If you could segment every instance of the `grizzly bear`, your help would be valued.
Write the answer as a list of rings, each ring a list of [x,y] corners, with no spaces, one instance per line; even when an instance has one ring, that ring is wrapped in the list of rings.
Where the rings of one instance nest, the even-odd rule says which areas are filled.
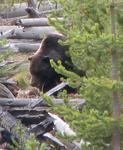
[[[54,33],[48,35],[43,39],[39,48],[31,57],[30,55],[28,59],[30,62],[30,67],[29,67],[31,75],[31,85],[38,88],[43,91],[45,92],[52,88],[53,87],[58,83],[60,82],[60,79],[61,75],[55,72],[55,70],[51,67],[50,60],[51,59],[52,59],[56,62],[59,60],[61,60],[62,63],[67,69],[68,67],[65,63],[66,60],[69,60],[68,56],[66,55],[66,51],[68,51],[68,46],[66,46],[59,44],[58,40],[63,40],[64,38],[64,36],[60,34],[56,34]]]
[[[53,33],[55,34],[50,34],[48,35],[43,39],[39,48],[34,54],[28,58],[30,62],[31,83],[32,86],[36,87],[45,92],[57,85],[60,81],[61,75],[56,72],[51,66],[50,61],[50,59],[52,59],[56,62],[59,60],[61,60],[63,66],[68,70],[73,70],[73,65],[71,59],[66,54],[67,51],[68,53],[69,47],[68,45],[61,45],[59,42],[59,40],[63,40],[66,38],[62,35]],[[82,71],[76,70],[76,74],[77,73],[82,76],[86,74]]]

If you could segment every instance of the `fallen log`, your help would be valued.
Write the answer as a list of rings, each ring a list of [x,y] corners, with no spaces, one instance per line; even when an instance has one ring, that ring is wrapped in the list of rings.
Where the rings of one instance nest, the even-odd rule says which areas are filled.
[[[0,26],[0,36],[1,38],[0,39],[7,38],[8,34],[11,34],[12,34],[14,30],[17,29],[19,29],[18,26]],[[5,37],[4,38],[4,36],[5,36]],[[12,33],[11,33],[11,32],[12,32]]]
[[[38,40],[43,38],[44,36],[45,35],[46,35],[52,32],[56,32],[55,28],[50,26],[36,27],[25,28],[14,26],[0,26],[0,33],[1,31],[4,35],[4,31],[5,32],[10,29],[15,29],[13,30],[6,35],[6,38],[11,39],[34,39]]]
[[[48,18],[43,18],[45,17],[41,18],[32,18],[34,19],[29,18],[21,19],[17,19],[14,24],[15,25],[26,27],[35,26],[48,26],[49,25]],[[63,20],[63,18],[56,18],[59,20]],[[52,21],[54,19],[55,20],[57,19],[53,18],[52,17]]]
[[[15,132],[16,130],[18,125],[21,124],[19,120],[18,120],[13,116],[9,113],[7,111],[3,110],[3,109],[0,105],[0,127],[2,127],[6,129],[6,130],[10,132],[16,137],[21,137]],[[25,139],[25,138],[29,137],[29,135],[27,131],[27,128],[24,126],[22,125],[20,126],[21,130],[26,129],[25,132],[25,134],[23,138]]]
[[[20,4],[15,4],[12,8],[8,8],[3,11],[0,12],[0,17],[3,18],[12,18],[16,17],[25,16],[27,15],[27,12],[25,10],[27,6],[27,4],[26,3],[22,3]]]
[[[6,110],[14,116],[16,116],[14,117],[21,115],[19,114],[24,115],[28,114],[31,115],[37,115],[42,114],[46,116],[47,114],[48,116],[48,114],[45,108],[44,109],[42,108],[41,110],[39,106],[39,108],[31,109],[27,107],[17,107],[19,108],[8,107]]]
[[[27,108],[27,105],[30,109],[30,105],[31,106],[35,103],[36,103],[36,107],[46,107],[50,106],[46,103],[46,101],[38,99],[33,99],[25,98],[27,99],[21,98],[22,99],[18,98],[20,99],[16,98],[14,99],[12,98],[0,98],[0,105],[3,106],[19,107],[24,107],[26,106]],[[85,104],[85,100],[83,99],[75,98],[77,99],[71,99],[69,102],[70,105],[78,107],[76,106],[83,106]],[[59,105],[64,104],[64,100],[62,99],[57,99],[53,98],[52,101],[53,104],[55,105]],[[40,100],[40,104],[39,102]]]
[[[8,31],[3,33],[1,30],[0,40],[3,39],[7,38],[7,37],[13,33],[14,29],[12,29],[8,30]],[[1,46],[0,50],[2,50],[2,48]],[[6,48],[4,47],[3,47],[4,50]]]
[[[43,38],[44,36],[45,35],[46,35],[52,32],[56,32],[55,28],[54,27],[50,27],[47,26],[43,27],[37,27],[23,28],[25,29],[21,28],[14,28],[16,29],[5,38],[12,39],[33,39],[38,40]],[[3,30],[1,25],[0,30],[0,31]]]
[[[49,131],[53,130],[54,125],[53,121],[54,119],[52,117],[48,116],[49,117],[45,117],[47,118],[41,122],[38,124],[37,124],[28,131],[31,133],[35,133],[36,137],[41,136],[45,133],[47,132],[51,132]]]
[[[24,134],[22,136],[24,137],[20,137],[24,140],[27,140],[29,138],[29,134],[31,133],[35,133],[36,136],[41,135],[39,136],[43,136],[43,134],[52,130],[53,130],[54,123],[53,122],[53,118],[51,117],[47,114],[44,118],[45,119],[40,120],[40,122],[32,128],[31,129],[27,129],[27,127],[21,124],[21,122],[8,112],[4,110],[3,109],[0,105],[0,127],[1,127],[5,129],[10,132],[10,133],[14,135],[14,137],[18,138],[21,136],[17,134],[21,132],[15,132],[18,130],[16,130],[19,124],[19,129],[22,131],[24,131]]]
[[[23,53],[33,52],[37,50],[39,48],[40,44],[41,43],[34,43],[36,44],[32,43],[34,44],[30,43],[10,43],[10,47],[14,47],[15,50],[16,48],[16,52],[25,52]]]
[[[33,102],[39,100],[37,99],[26,99],[28,98],[24,99],[24,98],[19,99],[15,98],[16,99],[11,98],[7,99],[8,98],[0,98],[0,105],[3,106],[19,107],[22,107],[27,106],[33,103]],[[47,103],[42,100],[42,105],[41,103],[38,105],[36,105],[41,107],[44,106],[49,106],[46,104]]]
[[[37,6],[34,4],[35,5],[31,4],[27,6],[27,3],[22,3],[20,4],[13,4],[15,5],[11,8],[7,8],[3,10],[5,11],[0,11],[0,18],[4,19],[7,18],[11,18],[23,16],[27,16],[27,13],[25,9],[28,7],[33,7],[35,9]],[[49,10],[55,10],[56,9],[56,5],[54,4],[52,4],[52,6],[47,3],[45,3],[41,4],[38,8],[38,10],[41,12],[45,11],[45,12]],[[62,6],[58,5],[57,8],[59,8]]]

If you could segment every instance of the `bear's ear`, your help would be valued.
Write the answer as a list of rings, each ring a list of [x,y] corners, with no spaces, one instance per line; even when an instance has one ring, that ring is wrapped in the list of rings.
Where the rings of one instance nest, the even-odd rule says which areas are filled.
[[[31,61],[33,56],[29,56],[28,59],[30,61]]]

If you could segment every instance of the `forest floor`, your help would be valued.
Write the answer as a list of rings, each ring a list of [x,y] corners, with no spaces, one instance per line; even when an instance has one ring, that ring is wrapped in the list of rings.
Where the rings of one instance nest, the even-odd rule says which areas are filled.
[[[7,26],[5,25],[11,25],[11,22],[15,20],[10,18],[9,18],[7,19],[0,19],[0,26],[5,26],[3,25]]]

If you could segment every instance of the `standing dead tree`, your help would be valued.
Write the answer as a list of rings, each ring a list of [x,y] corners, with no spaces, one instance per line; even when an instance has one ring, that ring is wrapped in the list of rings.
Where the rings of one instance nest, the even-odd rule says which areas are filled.
[[[114,44],[116,40],[116,12],[115,7],[123,7],[123,2],[115,2],[115,0],[112,0],[112,2],[110,6],[111,14],[111,28],[112,26],[111,31],[113,36]],[[118,121],[120,117],[120,111],[119,98],[119,94],[117,89],[115,88],[114,87],[112,95],[113,99],[113,111],[112,116],[115,121]],[[121,141],[121,135],[119,127],[116,124],[113,128],[112,143],[112,150],[120,150],[121,146],[120,147]],[[119,77],[118,76],[118,53],[116,49],[114,48],[112,48],[112,79],[116,81],[118,81]]]
[[[32,8],[36,9],[37,1],[38,0],[27,0],[28,6],[29,7],[34,7]]]

